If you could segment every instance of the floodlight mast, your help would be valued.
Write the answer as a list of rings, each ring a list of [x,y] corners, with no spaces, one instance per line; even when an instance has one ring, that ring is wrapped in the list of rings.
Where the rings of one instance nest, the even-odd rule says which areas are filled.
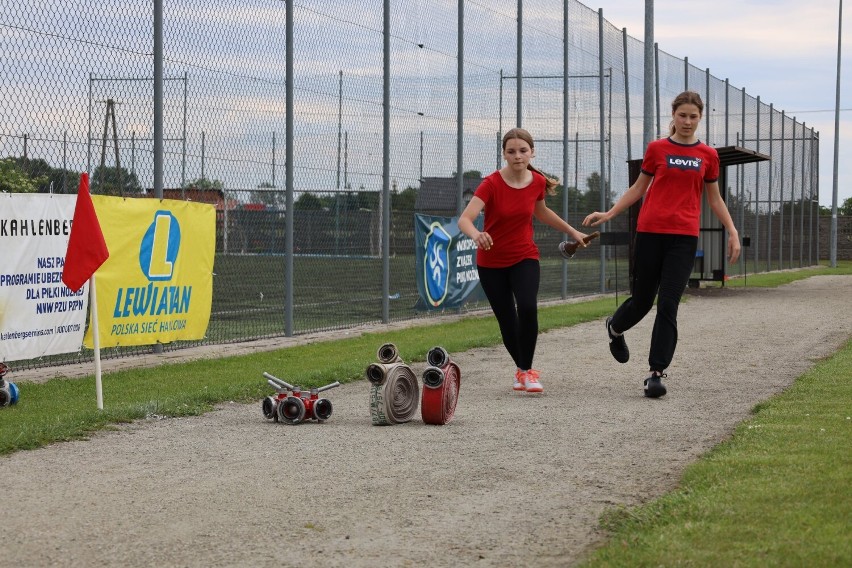
[[[837,69],[836,74],[836,94],[834,136],[833,172],[832,191],[832,207],[830,237],[830,266],[834,269],[837,265],[837,226],[838,204],[838,169],[839,147],[839,129],[840,95],[841,59],[842,35],[842,0],[839,0],[838,31]]]
[[[655,58],[654,39],[654,0],[645,0],[644,45],[644,76],[643,95],[644,99],[643,108],[643,151],[654,138],[654,80],[655,76],[654,63]]]

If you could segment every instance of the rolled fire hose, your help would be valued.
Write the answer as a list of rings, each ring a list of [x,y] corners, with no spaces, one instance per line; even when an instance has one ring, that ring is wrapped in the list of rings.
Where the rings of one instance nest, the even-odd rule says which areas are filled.
[[[456,363],[450,360],[448,353],[442,347],[435,347],[427,354],[427,361],[429,365],[424,371],[422,376],[424,385],[421,404],[421,413],[424,424],[445,425],[453,418],[457,403],[460,384],[460,370]]]
[[[419,384],[412,370],[399,356],[395,346],[391,344],[385,344],[379,349],[377,356],[381,362],[371,364],[367,367],[366,375],[371,384],[370,399],[370,412],[373,425],[388,425],[402,423],[410,421],[416,413],[419,401]]]

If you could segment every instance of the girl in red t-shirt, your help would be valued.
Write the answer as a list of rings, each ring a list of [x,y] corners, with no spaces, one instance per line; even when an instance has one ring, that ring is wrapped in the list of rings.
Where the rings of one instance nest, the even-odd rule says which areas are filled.
[[[651,338],[648,362],[650,375],[644,380],[644,395],[656,399],[667,392],[662,380],[673,357],[677,341],[677,312],[681,297],[691,275],[699,234],[699,222],[702,191],[706,191],[709,206],[728,232],[727,256],[730,262],[736,262],[741,248],[737,231],[721,195],[718,183],[719,159],[715,149],[704,144],[695,135],[702,116],[704,105],[698,92],[686,91],[677,96],[672,103],[672,118],[669,137],[650,142],[644,156],[638,179],[607,212],[593,212],[584,219],[583,226],[597,226],[612,219],[644,196],[638,219],[634,250],[634,270],[631,295],[606,322],[611,354],[619,363],[626,363],[630,356],[623,334],[644,318],[657,300],[657,311]]]
[[[503,342],[516,366],[513,385],[514,390],[538,393],[543,391],[538,372],[532,366],[538,331],[537,314],[537,297],[540,278],[539,251],[533,239],[533,217],[557,230],[569,235],[582,245],[584,234],[576,230],[545,205],[545,192],[552,193],[559,180],[547,178],[529,163],[534,156],[534,143],[531,136],[525,129],[513,128],[505,134],[502,141],[503,155],[506,165],[483,180],[457,222],[459,229],[477,244],[477,265],[480,282],[498,322]],[[483,232],[476,229],[473,221],[485,210]]]

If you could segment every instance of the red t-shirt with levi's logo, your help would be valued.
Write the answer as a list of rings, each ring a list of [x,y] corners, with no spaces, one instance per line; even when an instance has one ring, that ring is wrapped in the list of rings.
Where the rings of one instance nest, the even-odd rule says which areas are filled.
[[[522,188],[513,188],[504,181],[499,171],[495,171],[484,179],[473,194],[484,202],[484,230],[492,237],[493,245],[489,250],[477,248],[477,265],[488,268],[501,268],[511,266],[525,259],[539,259],[539,250],[533,239],[533,214],[536,202],[545,198],[546,179],[541,175],[532,171],[533,179],[530,184]]]
[[[641,166],[642,172],[654,178],[646,193],[641,207],[637,224],[637,231],[653,233],[676,234],[699,236],[701,199],[705,184],[718,181],[720,164],[717,150],[699,141],[688,145],[675,142],[668,138],[653,141],[649,144]]]

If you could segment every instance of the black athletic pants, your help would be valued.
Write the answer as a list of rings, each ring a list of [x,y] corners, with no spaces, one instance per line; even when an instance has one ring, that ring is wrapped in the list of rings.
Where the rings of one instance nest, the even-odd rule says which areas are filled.
[[[531,369],[536,345],[538,331],[537,310],[537,297],[540,280],[540,266],[538,260],[526,259],[516,264],[503,268],[492,268],[478,267],[480,282],[497,320],[504,345],[518,368],[525,370]]]
[[[670,364],[675,351],[678,336],[677,325],[677,315],[679,304],[693,268],[698,239],[694,236],[647,233],[636,233],[634,252],[634,273],[631,285],[631,296],[616,311],[611,320],[611,328],[618,332],[625,332],[637,324],[652,309],[655,297],[657,298],[657,311],[651,339],[648,361],[650,370],[663,372]]]

